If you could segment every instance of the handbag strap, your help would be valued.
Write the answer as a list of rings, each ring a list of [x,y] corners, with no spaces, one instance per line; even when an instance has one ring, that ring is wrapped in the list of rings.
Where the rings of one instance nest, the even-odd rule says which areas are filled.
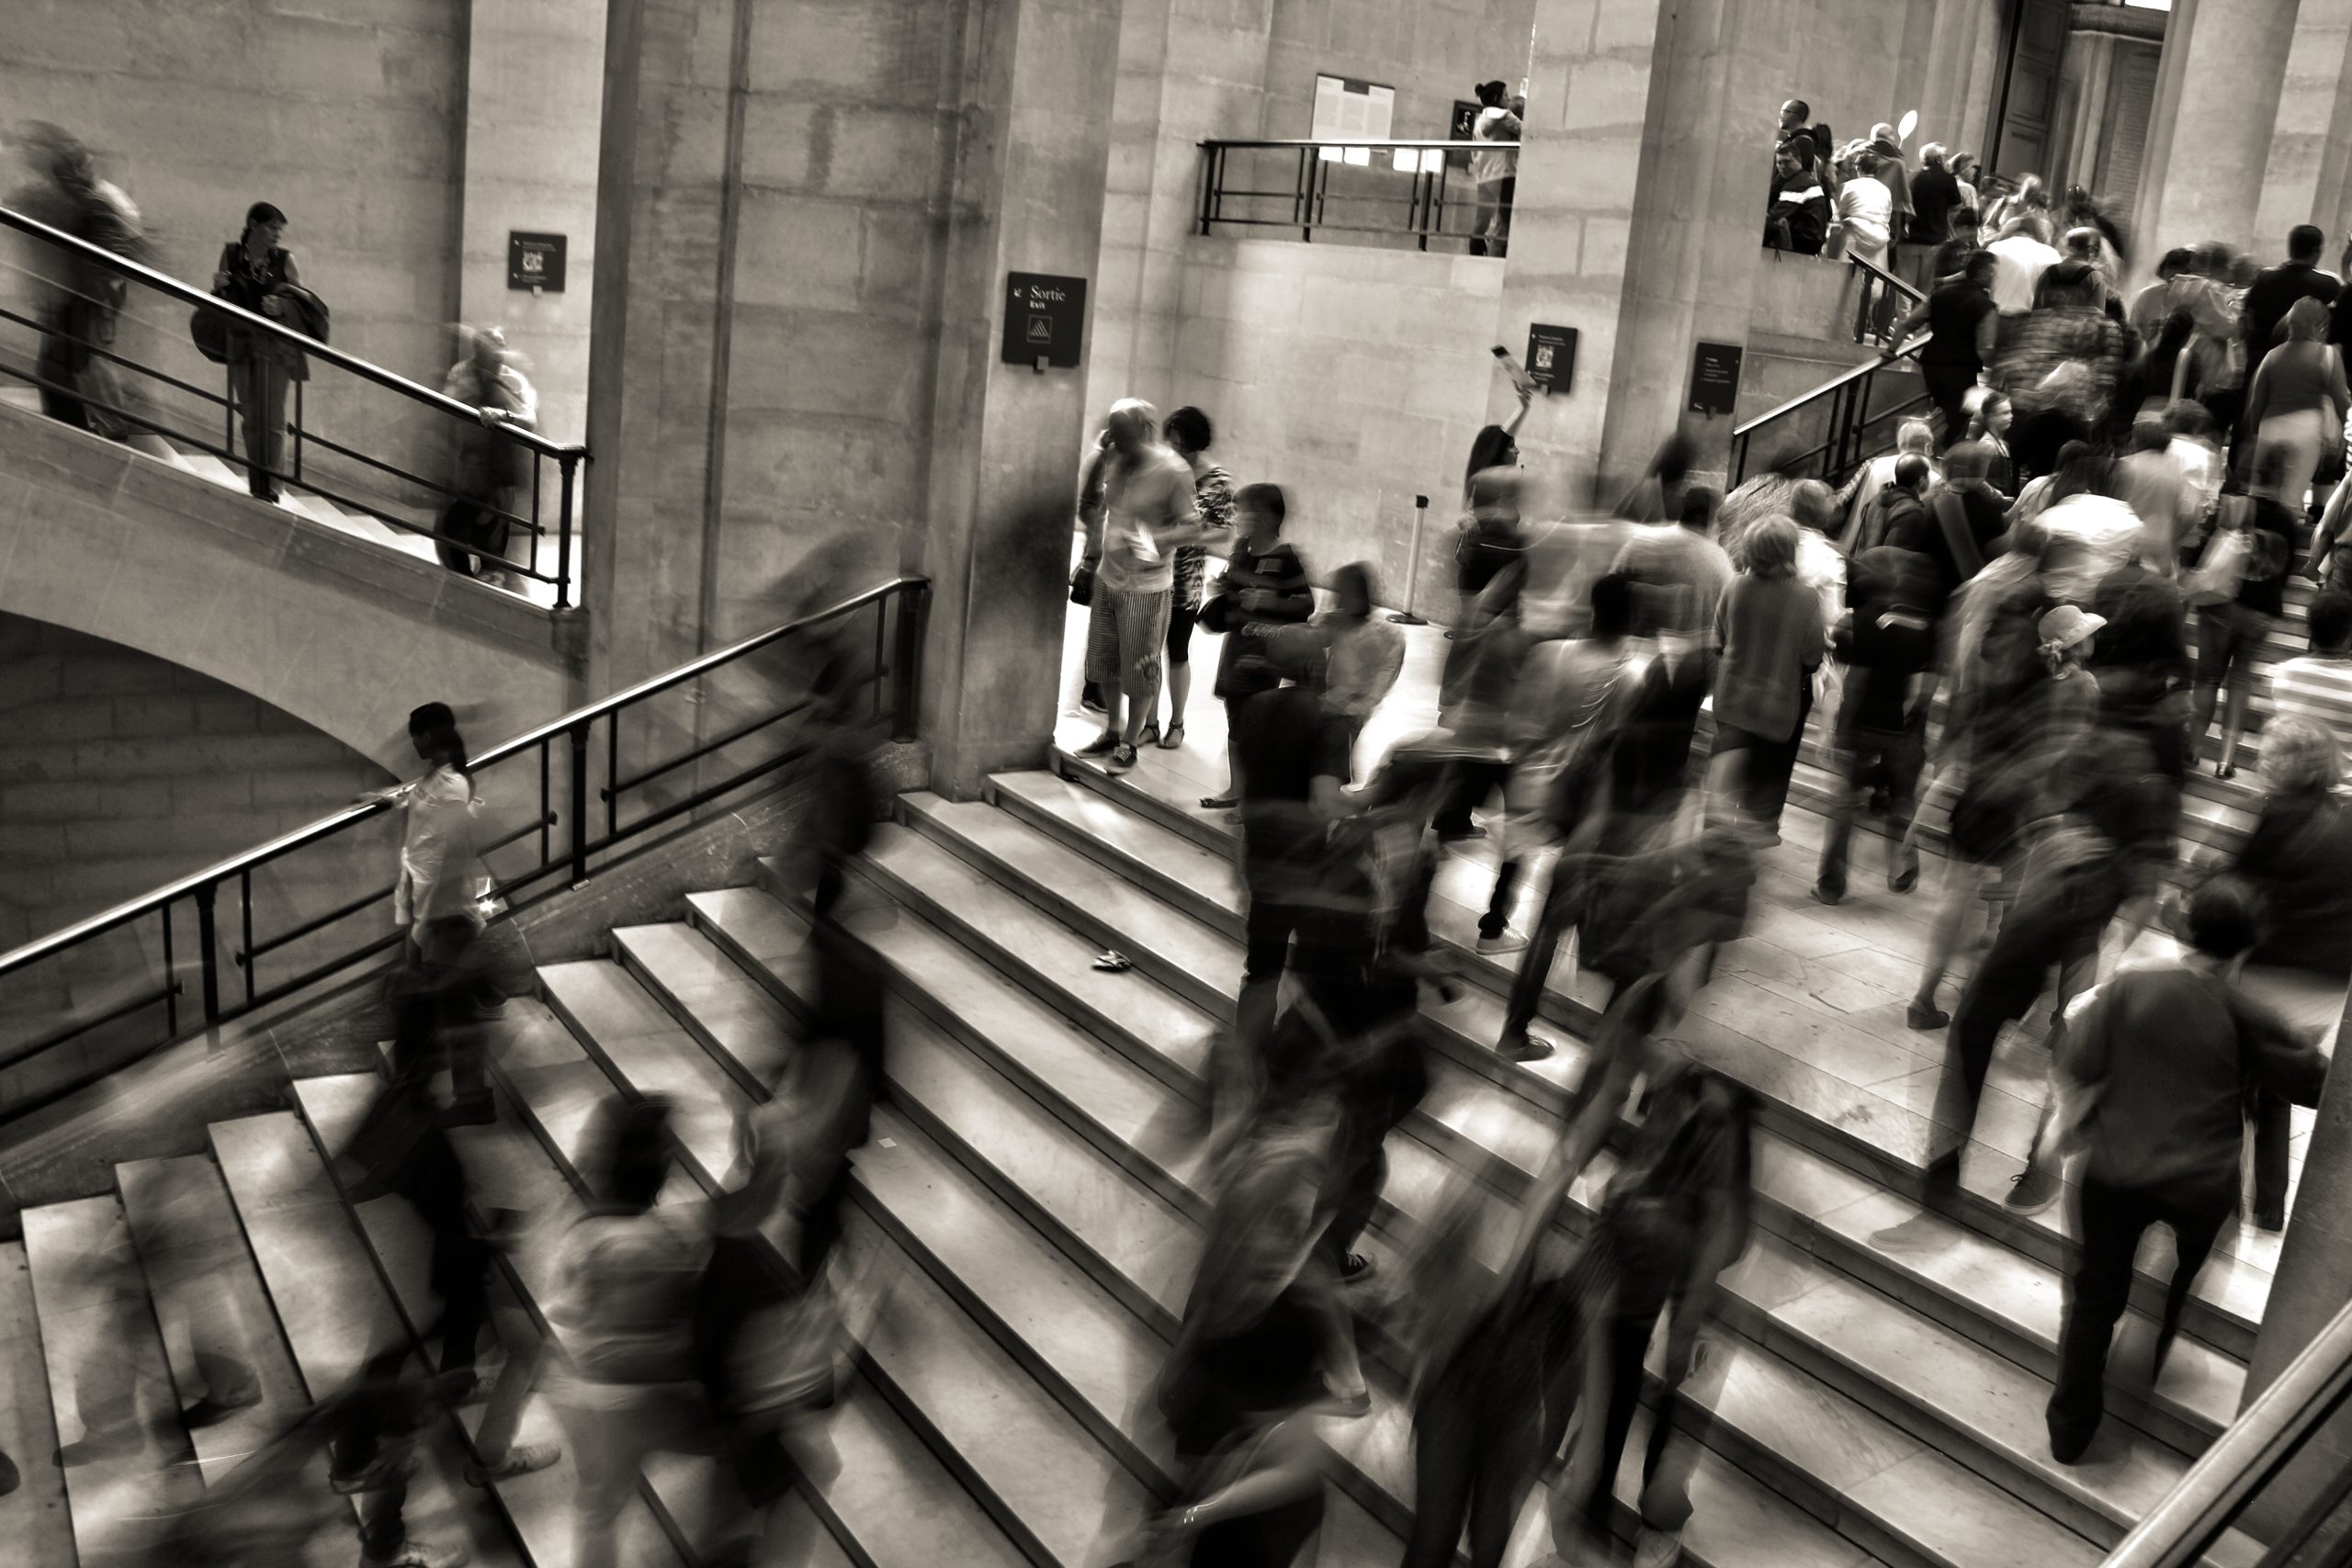
[[[1944,540],[1963,581],[1973,578],[1984,565],[1973,536],[1965,524],[1964,513],[1960,498],[1948,489],[1934,497],[1933,509]]]

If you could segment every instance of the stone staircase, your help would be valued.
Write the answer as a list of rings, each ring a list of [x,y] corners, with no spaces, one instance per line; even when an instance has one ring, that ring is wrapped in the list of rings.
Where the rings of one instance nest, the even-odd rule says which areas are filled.
[[[1227,826],[1191,805],[1182,773],[1151,767],[1117,778],[1063,754],[1054,771],[1003,774],[974,803],[910,794],[858,867],[846,923],[888,976],[891,1046],[872,1141],[858,1154],[842,1253],[863,1357],[828,1429],[840,1463],[787,1506],[818,1565],[1092,1568],[1099,1540],[1172,1493],[1174,1468],[1148,1400],[1195,1268],[1207,1206],[1195,1144],[1209,1033],[1228,1023],[1240,965],[1241,897]],[[1990,1568],[2095,1564],[2232,1419],[2276,1256],[2275,1237],[2225,1237],[2161,1382],[2118,1396],[2086,1463],[2053,1465],[2041,1433],[2070,1240],[2063,1213],[2016,1217],[1997,1202],[2030,1131],[2030,1088],[1996,1067],[1996,1090],[1958,1218],[1927,1215],[1917,1203],[1932,1089],[1906,1043],[1826,1020],[1734,963],[1674,1032],[1687,1050],[1756,1088],[1765,1105],[1756,1158],[1758,1235],[1724,1282],[1723,1333],[1733,1358],[1695,1474],[1688,1559],[1707,1568]],[[27,1212],[25,1243],[0,1250],[0,1435],[27,1483],[0,1503],[0,1530],[31,1568],[104,1560],[232,1473],[239,1458],[350,1374],[374,1337],[430,1321],[423,1228],[398,1198],[348,1205],[325,1159],[354,1128],[379,1080],[366,1075],[299,1081],[293,1109],[215,1125],[208,1154],[120,1166],[116,1193]],[[613,931],[607,957],[548,964],[496,1067],[501,1122],[454,1134],[482,1201],[535,1216],[494,1303],[503,1337],[548,1334],[548,1247],[581,1204],[576,1160],[590,1111],[610,1097],[663,1092],[681,1106],[679,1197],[716,1188],[730,1165],[732,1120],[776,1078],[814,980],[803,910],[767,880],[690,896],[680,921]],[[1390,1175],[1366,1249],[1385,1267],[1460,1170],[1483,1181],[1489,1259],[1557,1129],[1597,997],[1564,964],[1544,1010],[1560,1054],[1525,1067],[1493,1054],[1510,961],[1469,956],[1465,994],[1430,1010],[1431,1093],[1389,1143]],[[476,1492],[458,1480],[477,1408],[435,1419],[410,1509],[420,1534],[469,1540],[482,1563],[567,1562],[571,1464]],[[1371,1415],[1322,1424],[1337,1461],[1321,1564],[1393,1562],[1411,1513],[1410,1418],[1386,1340],[1373,1337]],[[725,1481],[707,1461],[659,1462],[622,1517],[624,1562],[700,1562]],[[189,1431],[176,1417],[203,1355],[229,1354],[255,1371],[263,1398],[222,1425]],[[1442,869],[1432,916],[1440,939],[1465,948],[1491,866],[1470,845]],[[130,1401],[141,1443],[60,1471],[51,1450]],[[2115,1365],[2143,1368],[2165,1257],[2147,1256]],[[1513,1568],[1549,1551],[1539,1496],[1514,1538]],[[1564,1229],[1577,1231],[1610,1167],[1607,1155],[1572,1194]],[[1905,916],[1858,901],[1836,913],[1864,932]],[[341,1509],[315,1461],[299,1478],[325,1518]],[[312,1558],[349,1560],[341,1524],[322,1530]],[[552,1413],[535,1396],[523,1436],[553,1436]],[[1090,967],[1104,945],[1135,960],[1123,975]],[[1800,871],[1773,864],[1765,894],[1786,895]],[[1820,825],[1792,810],[1791,857]]]
[[[380,547],[438,564],[435,541],[425,535],[393,526],[369,513],[340,504],[289,483],[276,504],[311,520]],[[248,489],[245,470],[213,454],[152,433],[142,438],[139,449],[232,491],[244,494]],[[431,508],[371,496],[373,506],[421,527],[432,526]],[[41,411],[38,388],[0,383],[0,402],[38,412]],[[518,577],[519,588],[508,590],[543,608],[553,607],[555,584]],[[551,534],[542,550],[543,570],[552,570],[554,539]],[[574,536],[573,560],[578,562],[580,540]]]

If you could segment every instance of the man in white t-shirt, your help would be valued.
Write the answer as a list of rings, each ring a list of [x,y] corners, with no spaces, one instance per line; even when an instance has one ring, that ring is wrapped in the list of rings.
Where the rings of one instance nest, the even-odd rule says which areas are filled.
[[[1477,196],[1469,254],[1499,257],[1506,254],[1510,209],[1515,193],[1516,150],[1508,148],[1482,147],[1471,153],[1470,170]],[[1482,107],[1472,126],[1472,140],[1481,143],[1516,143],[1521,136],[1522,121],[1510,104],[1507,84],[1496,79],[1479,85],[1476,90]]]
[[[2000,237],[1986,247],[1997,263],[1991,293],[2002,315],[2018,315],[2031,310],[2037,286],[2043,272],[2062,260],[2060,253],[2048,243],[2046,220],[2030,216],[2012,219],[2002,229]]]
[[[1172,552],[1180,547],[1205,542],[1211,531],[1199,525],[1194,479],[1188,464],[1159,439],[1156,410],[1139,400],[1126,399],[1113,405],[1105,423],[1100,556],[1095,568],[1085,655],[1085,678],[1100,686],[1105,711],[1105,729],[1080,755],[1107,757],[1109,767],[1121,771],[1135,765],[1136,742],[1159,683],[1174,580]]]

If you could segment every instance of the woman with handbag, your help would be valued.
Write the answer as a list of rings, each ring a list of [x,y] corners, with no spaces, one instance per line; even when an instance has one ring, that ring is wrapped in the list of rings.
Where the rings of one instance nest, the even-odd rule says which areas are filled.
[[[2330,323],[2329,309],[2315,299],[2298,299],[2281,322],[2282,342],[2263,357],[2249,387],[2239,429],[2255,434],[2253,441],[2242,442],[2241,452],[2257,455],[2266,448],[2277,450],[2280,462],[2266,491],[2299,517],[2322,464],[2337,446],[2352,400],[2339,348],[2326,340]]]
[[[2277,499],[2290,456],[2283,446],[2264,446],[2256,457],[2256,484],[2252,495],[2224,499],[2220,518],[2197,568],[2184,582],[2184,597],[2198,609],[2198,644],[2190,735],[2193,755],[2200,750],[2222,692],[2228,694],[2215,772],[2218,779],[2234,778],[2237,741],[2244,728],[2256,675],[2254,655],[2284,611],[2284,585],[2293,561],[2293,539],[2300,530],[2287,507]]]
[[[303,355],[280,341],[232,321],[225,334],[231,389],[242,416],[250,494],[266,501],[278,501],[277,477],[288,387],[292,380],[308,378]],[[224,248],[212,281],[212,293],[243,309],[293,327],[297,316],[281,290],[300,284],[300,268],[281,243],[288,221],[284,213],[270,202],[259,201],[249,209],[240,238]]]

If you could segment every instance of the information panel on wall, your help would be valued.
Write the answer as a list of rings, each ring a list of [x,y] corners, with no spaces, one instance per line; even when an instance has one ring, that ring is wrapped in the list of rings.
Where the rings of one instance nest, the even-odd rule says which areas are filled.
[[[1545,393],[1568,391],[1572,379],[1578,335],[1577,329],[1544,323],[1530,323],[1526,364],[1530,379]]]
[[[509,254],[509,289],[527,289],[536,292],[562,293],[565,289],[567,236],[557,233],[510,231]]]
[[[1396,89],[1371,82],[1318,73],[1316,78],[1313,117],[1309,136],[1314,141],[1380,141],[1391,138]],[[1324,160],[1369,164],[1371,149],[1327,147],[1319,154]]]
[[[1081,277],[1012,272],[1008,276],[1001,357],[1003,362],[1030,365],[1040,369],[1075,367],[1080,365],[1087,281]]]
[[[1736,408],[1743,351],[1739,345],[1701,342],[1695,344],[1688,409],[1711,415],[1729,415]]]

